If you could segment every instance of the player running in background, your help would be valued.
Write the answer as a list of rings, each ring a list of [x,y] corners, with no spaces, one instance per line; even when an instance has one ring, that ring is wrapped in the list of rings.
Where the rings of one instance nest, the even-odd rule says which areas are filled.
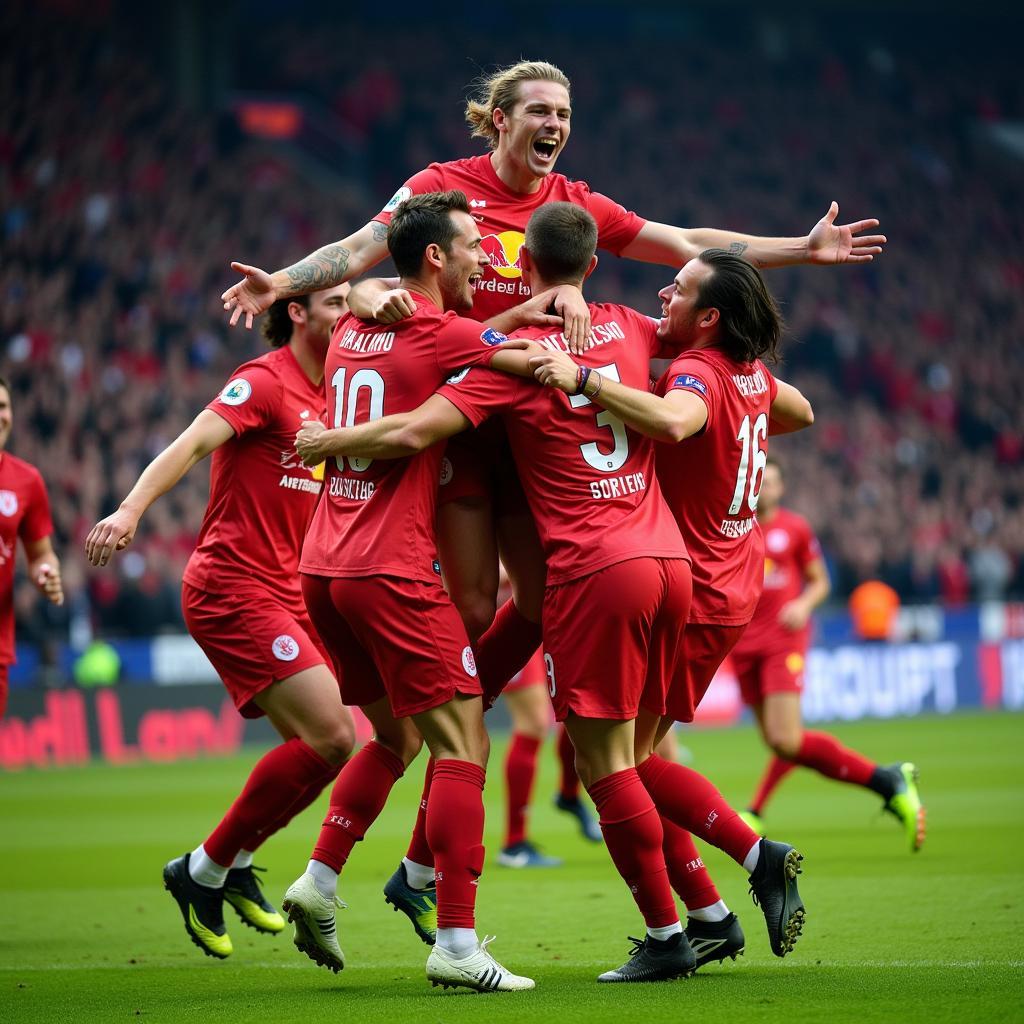
[[[266,716],[284,741],[260,758],[231,808],[206,841],[164,867],[164,883],[179,905],[189,937],[208,955],[224,959],[234,948],[223,921],[223,901],[227,899],[244,923],[263,933],[280,933],[286,922],[263,896],[252,866],[253,852],[321,793],[351,752],[355,739],[354,726],[303,602],[298,575],[299,551],[322,485],[322,471],[305,468],[294,454],[293,433],[304,420],[323,415],[323,365],[333,326],[346,308],[347,284],[274,304],[262,330],[273,350],[238,367],[222,391],[168,447],[149,464],[117,511],[94,526],[86,539],[86,554],[92,565],[102,566],[132,541],[144,512],[201,460],[212,453],[210,497],[197,544],[183,575],[182,598],[186,625],[219,674],[238,710],[244,717]]]
[[[786,843],[758,844],[758,837],[702,775],[653,753],[653,736],[662,737],[674,721],[690,722],[715,673],[753,613],[763,580],[763,546],[753,518],[762,475],[768,433],[800,429],[814,421],[810,405],[796,389],[774,378],[759,357],[774,357],[782,326],[779,311],[757,270],[724,250],[709,250],[684,266],[671,285],[659,292],[664,309],[656,335],[676,355],[654,392],[626,387],[599,371],[591,376],[592,399],[609,414],[664,444],[657,445],[658,478],[693,559],[693,597],[679,661],[667,698],[667,714],[660,723],[650,723],[642,709],[637,734],[651,738],[651,745],[637,753],[638,771],[664,819],[681,828],[666,828],[667,864],[687,866],[672,882],[688,907],[687,932],[699,965],[742,952],[745,940],[737,919],[720,898],[693,845],[690,832],[720,848],[745,868],[766,918],[773,952],[781,957],[791,950],[802,929],[804,910],[795,882],[801,856]],[[574,364],[563,353],[547,353],[533,360],[539,378],[548,385],[571,390]],[[766,888],[782,877],[784,885]]]
[[[798,765],[810,768],[829,778],[870,789],[884,798],[885,808],[902,823],[911,851],[919,850],[925,838],[925,814],[916,785],[917,768],[910,762],[881,767],[846,747],[828,733],[803,729],[801,713],[801,697],[810,631],[810,614],[827,598],[830,588],[828,573],[816,539],[807,520],[780,505],[784,492],[783,474],[777,460],[767,458],[757,504],[757,520],[765,541],[764,588],[752,619],[730,655],[744,701],[753,710],[763,740],[774,753],[745,816],[750,826],[763,835],[762,809],[783,778]]]
[[[475,933],[475,893],[483,869],[484,783],[488,740],[484,726],[481,682],[463,623],[442,586],[436,557],[435,514],[442,450],[437,448],[394,462],[343,456],[326,461],[325,489],[302,550],[302,588],[310,613],[334,658],[346,703],[360,706],[374,726],[375,736],[342,770],[332,790],[329,811],[305,872],[288,888],[283,905],[295,925],[295,944],[315,961],[336,971],[345,966],[334,923],[338,878],[354,846],[379,815],[392,788],[426,741],[435,762],[425,816],[426,837],[436,870],[437,933],[425,970],[432,984],[464,986],[484,991],[533,989],[533,980],[512,974],[495,961]],[[415,408],[461,365],[490,361],[505,335],[455,312],[468,309],[488,258],[465,195],[456,191],[414,197],[400,207],[388,230],[388,245],[405,287],[416,296],[417,313],[388,329],[350,315],[337,325],[325,368],[331,420],[337,426]],[[325,431],[319,422],[300,435]]]
[[[44,481],[36,468],[6,451],[13,424],[13,414],[10,387],[6,379],[0,376],[0,720],[4,716],[8,699],[9,669],[16,659],[14,631],[15,623],[13,596],[17,542],[19,538],[26,554],[28,578],[52,604],[61,605],[64,599],[59,562],[52,545],[53,528],[48,497]]]
[[[634,763],[635,749],[649,756],[664,711],[666,686],[676,664],[681,623],[686,621],[690,591],[688,558],[653,474],[654,446],[607,412],[593,408],[604,378],[628,382],[617,390],[633,395],[648,384],[650,360],[663,344],[652,320],[622,306],[590,305],[595,341],[578,366],[559,350],[567,346],[563,333],[524,332],[555,352],[520,364],[526,375],[534,362],[547,383],[555,383],[554,359],[567,371],[557,385],[567,398],[500,375],[467,370],[413,412],[327,433],[307,424],[296,443],[307,462],[329,454],[392,459],[421,451],[492,414],[502,414],[544,546],[548,570],[544,610],[545,654],[556,712],[572,736],[580,776],[597,804],[608,850],[643,914],[649,931],[623,966],[600,976],[605,983],[674,978],[691,972],[696,963],[674,909],[663,850],[664,832],[659,812],[675,817],[676,805],[655,807]],[[742,859],[752,873],[752,887],[765,911],[773,951],[784,956],[795,940],[791,914],[802,908],[794,879],[787,870],[792,847],[759,839],[701,776],[677,765],[687,786],[695,779],[718,800],[707,824],[721,817],[728,833],[749,837]],[[528,225],[522,263],[536,285],[579,284],[593,265],[597,230],[593,218],[572,204],[554,203],[535,213]],[[679,439],[699,429],[703,421],[678,423]],[[692,863],[677,863],[684,875],[700,863],[691,842]],[[684,825],[701,825],[686,810]],[[644,423],[646,432],[659,435],[659,426]],[[636,732],[638,720],[646,723],[643,735]]]

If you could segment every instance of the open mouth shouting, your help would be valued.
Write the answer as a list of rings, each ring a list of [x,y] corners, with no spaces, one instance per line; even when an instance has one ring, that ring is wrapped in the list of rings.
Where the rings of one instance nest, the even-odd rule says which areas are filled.
[[[542,135],[535,139],[532,146],[534,154],[543,165],[548,166],[553,165],[554,161],[558,154],[560,143],[557,137],[550,135]]]

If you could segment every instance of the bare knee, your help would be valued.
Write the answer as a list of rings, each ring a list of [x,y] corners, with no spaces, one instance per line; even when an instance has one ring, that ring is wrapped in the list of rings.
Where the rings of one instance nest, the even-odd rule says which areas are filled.
[[[471,642],[476,643],[491,625],[494,620],[496,612],[496,601],[494,597],[482,591],[471,591],[460,594],[455,594],[451,597],[461,617],[468,636]]]
[[[319,756],[332,765],[340,765],[350,756],[355,746],[356,739],[354,721],[346,709],[344,714],[338,716],[329,722],[319,723],[315,732],[302,737],[305,743],[315,751]]]
[[[374,739],[379,745],[383,746],[401,760],[404,766],[408,767],[421,751],[423,744],[423,738],[415,727],[406,729],[386,730],[377,730]]]
[[[765,738],[766,742],[775,755],[785,760],[794,760],[798,754],[802,743],[802,730],[789,728],[770,727],[765,729]]]

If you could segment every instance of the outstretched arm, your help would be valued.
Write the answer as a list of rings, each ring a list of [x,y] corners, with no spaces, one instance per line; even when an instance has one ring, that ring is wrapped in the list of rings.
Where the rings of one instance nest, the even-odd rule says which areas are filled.
[[[244,313],[246,328],[252,328],[253,317],[265,311],[278,299],[301,295],[335,286],[366,272],[388,255],[386,243],[387,227],[378,221],[371,221],[353,234],[338,242],[324,246],[292,266],[269,274],[259,268],[235,262],[231,263],[231,268],[244,275],[243,279],[222,294],[224,309],[231,312],[230,325],[234,326]]]
[[[413,411],[384,417],[355,426],[329,429],[317,421],[305,421],[296,435],[296,451],[306,466],[315,466],[329,457],[352,456],[367,458],[397,459],[416,454],[472,425],[469,419],[444,397],[435,394]]]
[[[624,385],[605,376],[595,369],[587,372],[564,353],[545,352],[530,359],[537,380],[546,386],[554,387],[569,395],[581,393],[616,416],[629,426],[648,437],[664,442],[677,443],[701,430],[707,419],[707,408],[701,399],[689,392],[674,389],[662,397]],[[582,382],[583,391],[577,390]]]
[[[882,251],[887,238],[881,234],[864,234],[878,227],[879,222],[872,218],[841,225],[835,224],[839,211],[838,203],[832,202],[828,211],[804,237],[762,237],[709,228],[681,228],[655,222],[647,222],[632,243],[621,252],[624,257],[678,268],[707,248],[721,248],[745,259],[757,267],[766,268],[797,264],[836,264],[869,262]]]
[[[143,514],[154,501],[173,487],[191,468],[234,435],[232,427],[214,412],[204,408],[186,430],[148,465],[117,511],[99,522],[91,530],[86,540],[86,556],[93,566],[104,566],[109,562],[114,552],[122,550],[131,543]]]
[[[814,421],[814,413],[810,403],[799,390],[785,382],[777,379],[778,391],[769,411],[769,436],[794,432],[810,426]]]

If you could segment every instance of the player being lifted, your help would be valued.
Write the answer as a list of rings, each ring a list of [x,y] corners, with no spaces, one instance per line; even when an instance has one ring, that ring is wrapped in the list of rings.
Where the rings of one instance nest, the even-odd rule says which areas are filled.
[[[317,423],[303,426],[296,444],[307,463],[328,455],[394,458],[421,451],[492,414],[502,414],[544,548],[548,573],[543,612],[545,654],[556,712],[572,736],[581,779],[596,802],[608,850],[644,915],[648,930],[627,964],[600,977],[605,982],[654,980],[688,974],[696,965],[672,899],[663,851],[664,831],[659,811],[691,828],[721,819],[712,836],[748,837],[742,856],[766,916],[772,947],[780,957],[792,947],[802,909],[793,874],[798,855],[787,845],[759,840],[702,776],[678,765],[683,786],[699,780],[702,797],[711,792],[717,805],[697,820],[689,807],[677,816],[674,802],[652,801],[634,762],[635,748],[648,755],[665,710],[665,689],[673,674],[691,591],[687,554],[654,476],[654,444],[593,404],[604,378],[642,387],[648,381],[650,360],[665,340],[650,319],[622,306],[590,306],[595,343],[577,365],[559,352],[567,371],[566,398],[532,383],[474,369],[457,375],[441,392],[410,413],[328,431]],[[580,283],[595,261],[596,223],[575,205],[553,202],[531,218],[521,259],[535,288]],[[555,349],[565,345],[564,334],[536,329],[522,334]],[[693,415],[679,426],[678,440],[701,428]],[[531,374],[530,358],[525,354],[518,371]],[[544,377],[555,373],[540,357]]]
[[[190,939],[211,957],[226,958],[234,948],[223,921],[223,901],[228,900],[244,923],[263,933],[280,933],[286,922],[263,896],[252,868],[253,851],[320,795],[354,747],[355,730],[304,604],[298,577],[299,551],[322,485],[320,471],[307,470],[293,454],[293,437],[299,423],[323,415],[323,365],[333,326],[346,308],[347,284],[275,303],[262,329],[273,350],[238,367],[222,391],[169,446],[148,465],[117,511],[95,525],[86,539],[86,555],[93,565],[104,566],[133,540],[143,513],[201,460],[212,454],[210,497],[195,549],[186,567],[181,588],[187,628],[217,670],[237,709],[245,718],[266,715],[283,740],[256,763],[242,791],[211,835],[193,850],[165,865],[164,885],[177,901]]]
[[[273,274],[237,262],[231,266],[245,277],[221,296],[234,324],[243,316],[247,326],[276,299],[336,284],[364,273],[386,257],[386,225],[398,205],[410,195],[456,188],[466,192],[491,260],[475,290],[471,316],[480,321],[527,298],[520,257],[526,223],[533,212],[551,201],[569,201],[589,211],[598,223],[598,247],[627,258],[678,268],[709,246],[727,248],[762,268],[790,264],[855,264],[870,261],[886,242],[873,219],[837,225],[838,205],[834,203],[806,236],[768,239],[715,229],[681,228],[641,218],[610,199],[554,171],[570,136],[572,111],[570,81],[558,67],[546,62],[524,61],[499,70],[479,83],[478,95],[467,102],[466,117],[473,137],[484,140],[491,152],[466,159],[433,164],[409,178],[378,215],[354,233]],[[467,436],[449,444],[450,482],[442,491],[437,522],[440,559],[447,587],[474,642],[495,620],[499,551],[511,580],[514,599],[499,610],[489,645],[511,677],[539,645],[539,617],[544,588],[543,557],[506,449],[500,440]],[[583,348],[589,329],[589,313],[583,299],[567,290],[556,303],[575,351]],[[379,316],[384,323],[411,311],[409,296],[380,287],[371,304],[352,306],[361,315]],[[414,917],[412,903],[401,906]]]
[[[802,765],[834,780],[868,788],[883,797],[885,808],[901,822],[911,851],[919,850],[925,839],[925,811],[917,791],[917,767],[907,762],[882,767],[846,747],[828,733],[803,729],[801,714],[801,699],[812,611],[829,596],[828,572],[809,522],[780,504],[785,490],[780,463],[769,457],[765,463],[756,516],[765,541],[764,588],[752,619],[730,655],[744,702],[753,710],[762,738],[773,754],[744,818],[763,836],[762,811],[773,791],[792,769]]]

